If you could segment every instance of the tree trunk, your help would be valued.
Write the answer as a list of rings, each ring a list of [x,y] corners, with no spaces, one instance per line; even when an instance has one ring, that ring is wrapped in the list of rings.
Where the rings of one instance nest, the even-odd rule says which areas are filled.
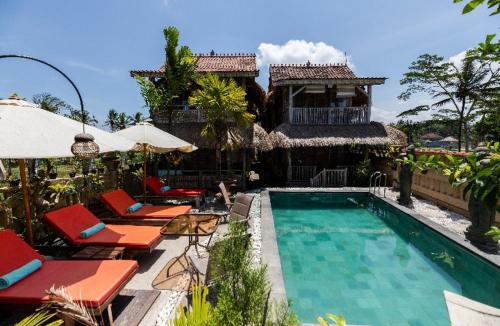
[[[468,152],[470,148],[469,137],[469,131],[467,122],[464,122],[464,135],[465,147],[465,151]]]
[[[216,150],[216,168],[217,176],[220,180],[221,176],[221,150],[219,146],[217,146],[215,152]]]
[[[461,117],[459,118],[458,129],[458,149],[459,153],[461,151],[462,137],[462,130],[463,118]]]

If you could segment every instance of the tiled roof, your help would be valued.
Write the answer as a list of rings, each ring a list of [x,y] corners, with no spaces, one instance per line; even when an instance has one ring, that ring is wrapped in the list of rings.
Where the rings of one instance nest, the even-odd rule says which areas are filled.
[[[368,78],[358,78],[346,64],[313,64],[309,63],[303,64],[270,64],[270,72],[271,82],[274,84],[285,81],[300,80],[371,80],[369,79],[378,80],[382,80],[386,79],[382,77]]]
[[[212,52],[208,54],[194,54],[193,56],[196,61],[197,59],[197,71],[201,73],[207,73],[209,72],[221,74],[233,74],[237,75],[239,74],[257,76],[258,72],[255,54],[217,54]],[[143,76],[154,77],[159,77],[164,70],[163,64],[158,70],[135,70],[130,72],[132,76],[136,74]]]
[[[270,65],[270,75],[273,82],[282,80],[299,79],[353,79],[357,77],[348,66],[343,64],[311,64],[286,64]]]

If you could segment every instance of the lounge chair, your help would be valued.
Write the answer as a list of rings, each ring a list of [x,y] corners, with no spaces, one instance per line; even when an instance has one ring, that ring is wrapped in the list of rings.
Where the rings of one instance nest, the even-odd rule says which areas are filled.
[[[128,212],[128,208],[137,203],[134,199],[127,194],[124,190],[118,189],[101,195],[101,199],[112,211],[116,217],[111,219],[107,219],[108,222],[123,224],[121,223],[149,225],[156,225],[163,226],[167,220],[171,219],[179,215],[191,212],[192,206],[188,205],[180,205],[176,206],[172,205],[163,206],[157,205],[145,205],[135,212]]]
[[[146,184],[149,190],[152,192],[153,196],[144,196],[145,199],[159,200],[169,199],[190,200],[194,200],[196,203],[196,207],[199,207],[208,190],[201,188],[173,188],[166,191],[161,191],[167,184],[162,183],[158,177],[149,176],[146,180]]]
[[[233,204],[230,199],[230,196],[228,191],[223,182],[219,182],[221,183],[218,185],[223,197],[225,204],[229,212]]]
[[[250,218],[250,212],[254,196],[246,194],[241,193],[237,193],[237,194],[231,208],[226,216],[226,220],[230,220],[237,221],[243,223],[248,226]]]
[[[0,231],[0,277],[1,277],[37,259],[42,263],[40,268],[17,282],[4,289],[0,289],[0,305],[6,309],[22,306],[38,306],[48,301],[49,298],[45,291],[53,286],[57,288],[63,285],[71,296],[85,305],[95,315],[101,315],[136,272],[138,268],[137,262],[132,260],[46,260],[21,239],[11,230]]]
[[[87,238],[81,238],[81,232],[102,222],[80,203],[67,207],[49,212],[44,215],[44,220],[60,233],[69,244],[79,247],[86,246],[124,247],[130,251],[145,251],[150,252],[156,247],[161,240],[160,231],[160,227],[148,226],[126,225],[118,225],[106,224],[103,229]]]

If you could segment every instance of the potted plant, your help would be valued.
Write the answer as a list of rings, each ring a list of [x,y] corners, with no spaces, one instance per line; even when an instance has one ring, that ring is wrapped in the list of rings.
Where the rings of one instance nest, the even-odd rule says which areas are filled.
[[[74,178],[78,172],[81,168],[81,166],[80,161],[74,158],[72,158],[70,162],[70,167],[69,174],[70,178]]]
[[[50,179],[56,179],[58,175],[57,168],[56,166],[52,166],[51,170],[49,170],[48,175]]]
[[[447,154],[448,163],[442,162],[443,173],[448,176],[450,183],[455,187],[465,186],[463,190],[464,199],[469,196],[468,208],[469,212],[471,224],[467,229],[465,234],[467,239],[482,249],[488,251],[498,251],[498,242],[491,233],[488,233],[494,224],[496,211],[500,211],[500,205],[497,204],[500,200],[500,142],[477,147],[474,152],[465,157],[457,158]]]
[[[407,153],[401,153],[400,158],[395,161],[400,164],[399,177],[399,183],[400,195],[398,198],[398,202],[402,205],[407,206],[411,206],[412,202],[411,197],[411,189],[413,178],[413,172],[417,169],[417,165],[415,157],[414,146],[410,145]]]
[[[13,175],[9,175],[7,179],[10,187],[18,187],[20,183],[20,179],[12,174]]]

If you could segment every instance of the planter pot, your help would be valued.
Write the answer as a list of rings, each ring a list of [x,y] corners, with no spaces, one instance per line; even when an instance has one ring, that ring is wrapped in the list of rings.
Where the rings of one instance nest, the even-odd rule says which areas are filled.
[[[499,249],[498,242],[493,240],[490,236],[484,234],[489,231],[495,220],[495,208],[490,208],[486,206],[479,200],[471,196],[468,203],[468,208],[471,224],[467,229],[465,233],[466,238],[472,242],[475,245],[481,249],[488,252],[497,252]]]
[[[48,174],[50,179],[56,179],[58,175],[57,172],[52,172]]]
[[[399,175],[399,179],[400,185],[399,184],[400,191],[400,195],[398,199],[399,204],[406,206],[411,206],[412,202],[411,197],[411,192],[412,180],[413,174],[410,167],[402,164]]]
[[[69,176],[70,178],[74,178],[76,176],[76,172],[69,172]]]
[[[18,187],[20,183],[20,179],[15,179],[13,180],[9,180],[9,186],[12,187]]]
[[[97,173],[97,169],[96,168],[92,168],[91,170],[90,168],[90,173],[95,174]]]

